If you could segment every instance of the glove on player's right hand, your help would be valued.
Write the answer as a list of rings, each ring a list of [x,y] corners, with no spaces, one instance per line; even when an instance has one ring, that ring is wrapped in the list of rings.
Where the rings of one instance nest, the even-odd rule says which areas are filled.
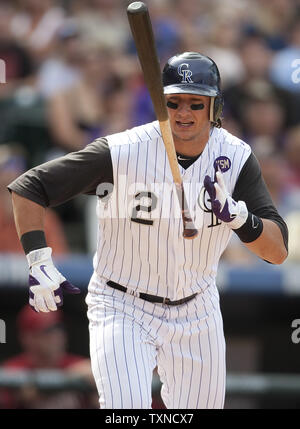
[[[63,302],[63,291],[73,294],[79,294],[80,290],[67,281],[63,275],[55,268],[51,257],[52,249],[48,247],[43,248],[32,251],[26,255],[30,270],[29,279],[29,303],[34,310],[43,312],[56,311],[58,306],[62,306]]]

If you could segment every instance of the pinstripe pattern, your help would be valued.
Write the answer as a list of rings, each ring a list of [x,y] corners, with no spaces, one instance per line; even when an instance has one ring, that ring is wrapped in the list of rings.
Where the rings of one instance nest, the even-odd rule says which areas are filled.
[[[214,130],[202,154],[194,164],[185,171],[180,166],[188,201],[195,214],[200,233],[198,239],[189,241],[182,238],[182,222],[179,215],[178,205],[173,187],[173,181],[164,146],[159,133],[158,123],[154,122],[131,130],[108,137],[114,168],[114,191],[111,199],[104,209],[99,201],[100,225],[100,240],[98,255],[95,259],[94,267],[99,275],[139,291],[171,298],[178,299],[196,292],[203,290],[215,281],[219,259],[231,236],[231,231],[224,223],[214,228],[201,227],[211,222],[211,213],[204,213],[197,202],[205,175],[214,176],[213,162],[216,158],[225,154],[232,162],[232,168],[223,175],[229,191],[233,191],[239,172],[250,154],[250,147],[221,128]],[[138,192],[153,190],[158,199],[157,209],[150,213],[139,211],[138,216],[144,219],[153,220],[153,225],[146,225],[130,221],[132,207],[141,203],[133,198]]]
[[[187,169],[180,168],[189,206],[194,214],[199,236],[194,240],[184,240],[182,236],[182,222],[172,177],[158,123],[149,124],[107,137],[112,156],[114,179],[114,190],[108,202],[98,201],[97,212],[99,219],[99,242],[94,261],[94,273],[90,282],[87,298],[90,333],[90,348],[92,367],[99,393],[100,408],[151,408],[151,382],[153,369],[157,366],[162,383],[162,398],[168,408],[223,408],[225,392],[225,345],[218,293],[215,282],[219,259],[233,234],[226,224],[217,222],[210,209],[209,197],[203,190],[203,181],[206,174],[214,177],[214,160],[221,156],[229,157],[232,167],[223,174],[228,189],[232,194],[239,174],[250,153],[250,147],[223,129],[213,129],[209,140],[201,156]],[[198,292],[197,298],[183,305],[174,307],[146,302],[129,293],[125,294],[106,285],[108,278],[133,290],[166,297],[176,300]]]

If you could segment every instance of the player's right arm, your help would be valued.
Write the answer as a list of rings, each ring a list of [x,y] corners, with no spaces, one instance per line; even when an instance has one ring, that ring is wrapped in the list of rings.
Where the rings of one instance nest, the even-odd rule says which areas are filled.
[[[63,302],[63,290],[70,293],[80,293],[79,289],[70,284],[60,272],[54,266],[51,255],[53,250],[47,246],[44,230],[44,217],[46,208],[59,205],[82,193],[96,195],[97,186],[101,183],[107,183],[108,191],[112,189],[113,179],[112,166],[109,148],[105,139],[99,139],[89,145],[83,150],[72,153],[43,164],[28,171],[11,183],[8,187],[12,194],[12,201],[17,232],[24,249],[30,269],[29,282],[30,289],[29,294],[29,303],[37,311],[47,312],[56,310]]]

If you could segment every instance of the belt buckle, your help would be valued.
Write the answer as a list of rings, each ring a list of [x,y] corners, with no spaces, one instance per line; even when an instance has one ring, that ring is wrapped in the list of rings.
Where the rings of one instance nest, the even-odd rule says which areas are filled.
[[[170,299],[168,298],[163,298],[163,302],[161,303],[168,305],[170,303]]]
[[[131,295],[137,297],[141,296],[140,295],[140,293],[135,291],[134,289],[129,288],[128,287],[126,292]]]

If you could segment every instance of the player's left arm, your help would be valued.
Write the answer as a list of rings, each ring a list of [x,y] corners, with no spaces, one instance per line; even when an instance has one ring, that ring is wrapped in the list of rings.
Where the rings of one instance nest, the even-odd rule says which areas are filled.
[[[274,264],[282,264],[288,256],[288,251],[284,244],[283,236],[279,227],[274,221],[267,219],[262,219],[263,225],[263,230],[261,234],[257,239],[252,242],[247,243],[245,242],[246,247],[258,256],[265,260]]]
[[[209,176],[206,176],[204,185],[210,196],[212,203],[212,209],[215,215],[222,221],[227,223],[239,237],[244,244],[254,253],[258,256],[267,261],[274,264],[282,264],[288,255],[288,233],[287,226],[275,207],[261,173],[261,169],[257,160],[252,152],[241,171],[234,189],[232,196],[228,193],[221,171],[216,173],[216,182],[212,182]]]

